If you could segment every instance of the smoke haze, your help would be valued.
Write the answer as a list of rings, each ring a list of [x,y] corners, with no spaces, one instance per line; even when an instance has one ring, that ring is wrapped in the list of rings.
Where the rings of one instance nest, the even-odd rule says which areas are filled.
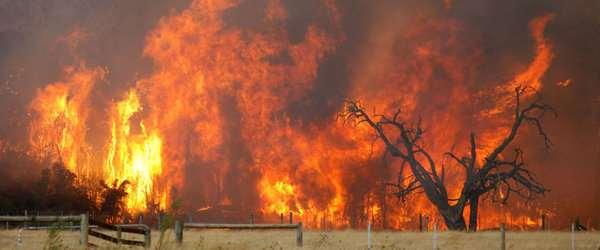
[[[548,151],[534,129],[526,129],[517,139],[539,181],[553,191],[536,203],[534,207],[554,211],[556,220],[562,223],[579,216],[597,229],[600,225],[600,147],[600,2],[580,0],[489,1],[473,0],[435,1],[297,1],[293,0],[203,1],[178,0],[166,1],[143,1],[0,0],[0,118],[0,140],[17,147],[29,147],[31,123],[35,116],[31,103],[51,84],[65,81],[66,67],[103,70],[85,99],[90,108],[87,116],[85,140],[97,153],[106,151],[112,121],[121,121],[112,113],[127,94],[134,90],[143,108],[124,120],[143,125],[132,126],[132,132],[152,138],[154,132],[162,141],[162,173],[151,186],[166,193],[165,198],[182,197],[188,211],[221,206],[222,211],[262,211],[266,214],[289,210],[303,211],[315,228],[326,220],[346,220],[340,226],[358,226],[374,213],[394,204],[391,198],[381,197],[381,181],[395,180],[397,167],[382,166],[381,153],[369,156],[373,137],[365,131],[338,124],[337,116],[347,99],[362,100],[368,109],[387,114],[401,106],[408,121],[421,117],[428,133],[427,144],[438,156],[449,150],[462,151],[471,130],[481,136],[483,142],[493,143],[492,135],[503,131],[507,115],[484,116],[485,111],[501,106],[502,94],[488,94],[501,86],[509,86],[519,73],[527,71],[543,46],[552,51],[547,69],[541,70],[538,89],[545,102],[557,109],[558,119],[546,119],[545,127],[555,145]],[[548,19],[541,41],[532,36],[532,20],[547,15]],[[389,217],[409,216],[402,209],[388,208]],[[247,218],[245,213],[233,218],[221,212],[215,217],[233,219]],[[90,165],[102,168],[108,165],[95,158]],[[491,204],[480,216],[490,215],[496,211]],[[398,228],[405,227],[398,221],[389,223]],[[384,200],[376,208],[372,200]]]

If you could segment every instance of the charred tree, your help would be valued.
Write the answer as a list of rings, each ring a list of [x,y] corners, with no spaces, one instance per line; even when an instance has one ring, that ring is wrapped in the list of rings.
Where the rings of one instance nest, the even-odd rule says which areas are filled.
[[[100,208],[100,213],[101,219],[107,222],[112,223],[116,222],[120,219],[124,219],[127,212],[126,207],[124,201],[128,194],[126,190],[128,185],[130,185],[130,182],[126,180],[123,181],[119,184],[118,180],[114,180],[111,186],[110,186],[103,182],[100,183],[103,189],[102,194],[102,202]]]
[[[459,197],[449,197],[445,181],[445,165],[438,166],[426,149],[422,140],[425,133],[421,126],[421,121],[411,124],[400,120],[400,109],[391,117],[383,115],[369,115],[357,101],[348,101],[344,115],[346,120],[356,121],[356,125],[366,124],[374,130],[377,136],[385,145],[386,153],[401,159],[400,173],[397,182],[388,184],[397,188],[395,194],[403,200],[414,191],[422,191],[428,199],[436,208],[450,230],[467,230],[464,214],[465,208],[468,204],[470,209],[469,224],[469,230],[474,232],[477,228],[477,217],[479,201],[482,195],[495,190],[502,190],[504,195],[500,202],[506,202],[512,194],[528,200],[534,199],[548,191],[545,187],[536,180],[533,173],[527,168],[523,158],[523,151],[517,148],[511,160],[506,160],[500,155],[506,155],[507,148],[513,142],[524,122],[532,125],[543,139],[546,147],[550,147],[551,143],[542,126],[542,119],[546,113],[556,114],[553,108],[540,102],[539,97],[524,108],[521,104],[521,97],[529,88],[517,87],[515,91],[515,105],[514,118],[510,131],[494,149],[480,161],[477,152],[476,136],[471,132],[468,155],[460,157],[451,152],[447,152],[445,156],[454,160],[464,171],[465,179],[463,183]],[[389,129],[394,131],[398,138],[391,138]],[[403,173],[408,166],[410,174]]]

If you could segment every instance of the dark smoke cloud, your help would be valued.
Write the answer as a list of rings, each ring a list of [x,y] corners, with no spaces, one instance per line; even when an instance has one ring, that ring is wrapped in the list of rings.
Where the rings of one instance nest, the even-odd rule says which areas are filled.
[[[576,216],[591,218],[596,224],[600,219],[595,212],[600,208],[600,186],[596,181],[600,176],[600,75],[599,71],[600,45],[600,3],[596,1],[548,1],[544,0],[524,1],[500,1],[456,0],[450,8],[446,8],[441,1],[378,1],[376,5],[369,1],[338,1],[344,14],[344,30],[348,39],[334,57],[344,58],[345,64],[340,72],[347,72],[350,76],[367,74],[372,64],[389,62],[376,60],[379,51],[389,51],[386,46],[402,46],[411,41],[403,41],[400,35],[409,29],[412,22],[420,17],[424,20],[437,18],[458,21],[463,27],[459,35],[468,56],[472,44],[481,46],[482,54],[474,74],[465,85],[474,92],[511,80],[514,75],[528,65],[535,52],[534,44],[528,25],[531,20],[544,14],[553,13],[555,17],[546,28],[545,37],[551,41],[555,57],[543,80],[542,96],[545,102],[555,107],[559,115],[558,119],[547,119],[547,129],[553,140],[555,146],[549,151],[545,148],[534,130],[528,130],[517,143],[526,149],[527,159],[531,166],[538,173],[539,179],[553,191],[541,203],[546,207],[558,208],[557,212],[564,223]],[[436,89],[421,98],[429,99],[436,95],[435,91],[442,93],[451,86],[444,87],[445,77],[443,72],[438,72]],[[330,82],[327,88],[320,90],[324,97],[337,97],[328,94],[346,90],[349,86]],[[334,102],[330,110],[326,102],[315,102],[320,96],[316,93],[307,100],[334,113],[339,102]],[[563,88],[557,84],[571,78],[572,85]],[[325,80],[331,71],[325,71],[318,77]],[[380,82],[368,82],[376,89]],[[373,76],[362,79],[377,79]]]
[[[533,51],[531,38],[528,34],[527,25],[532,18],[551,12],[556,16],[549,24],[545,33],[553,45],[555,56],[550,68],[543,79],[542,95],[545,102],[555,107],[559,116],[557,120],[547,119],[547,127],[555,145],[549,152],[541,147],[540,138],[531,130],[519,142],[528,151],[528,160],[536,171],[539,177],[552,191],[544,201],[545,205],[560,208],[558,213],[568,214],[566,220],[576,216],[594,217],[596,224],[600,218],[595,213],[600,207],[600,186],[596,181],[600,176],[600,126],[598,110],[600,109],[600,73],[598,73],[600,50],[597,45],[600,41],[600,19],[597,14],[600,10],[600,3],[596,1],[466,1],[456,1],[456,6],[450,11],[450,15],[463,21],[465,25],[479,34],[485,47],[485,59],[478,78],[482,83],[507,81],[503,76],[510,76],[515,61],[525,63]],[[568,79],[572,79],[572,85],[563,88],[556,84]]]

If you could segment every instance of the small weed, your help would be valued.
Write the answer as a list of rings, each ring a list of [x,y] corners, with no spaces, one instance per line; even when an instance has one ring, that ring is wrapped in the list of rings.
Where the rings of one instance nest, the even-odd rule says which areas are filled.
[[[278,242],[272,242],[274,243],[262,249],[267,250],[267,249],[270,250],[283,250],[283,246]]]
[[[196,244],[195,250],[196,249],[201,249],[201,250],[205,249],[205,240],[204,236],[200,236]]]
[[[320,237],[318,241],[317,241],[315,245],[315,249],[321,248],[322,247],[326,248],[331,245],[330,240],[330,238],[328,234],[324,233],[320,233],[319,236]]]
[[[169,231],[172,227],[175,220],[175,216],[177,215],[178,211],[181,207],[182,200],[178,199],[174,199],[176,200],[171,204],[170,211],[167,212],[164,216],[159,226],[160,233],[158,242],[156,246],[156,250],[164,249],[165,245],[165,241],[168,241],[169,235],[168,237],[167,231]]]
[[[48,236],[46,241],[44,245],[44,249],[47,250],[55,250],[68,249],[68,246],[65,245],[63,239],[61,235],[61,230],[63,229],[64,225],[61,223],[54,223],[48,230]]]

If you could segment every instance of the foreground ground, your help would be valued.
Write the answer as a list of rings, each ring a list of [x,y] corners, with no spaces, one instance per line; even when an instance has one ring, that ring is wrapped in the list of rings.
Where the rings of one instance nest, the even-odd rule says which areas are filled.
[[[295,249],[295,231],[222,231],[218,230],[202,231],[195,231],[185,230],[182,249]],[[304,233],[304,249],[367,249],[367,233],[363,231],[331,231],[327,232],[309,231]],[[506,243],[507,249],[571,249],[571,234],[567,232],[508,232],[506,236]],[[442,232],[437,235],[437,242],[439,249],[500,249],[500,232],[461,233],[453,232]],[[373,249],[432,249],[433,237],[432,233],[394,232],[375,232],[372,236]],[[0,249],[42,249],[49,243],[47,231],[20,231],[21,244],[17,242],[19,235],[19,230],[0,230]],[[584,233],[577,233],[575,237],[576,249],[600,249],[600,232],[588,232]],[[64,231],[54,238],[53,245],[60,249],[80,249],[78,244],[79,236],[78,231]],[[174,236],[171,231],[164,235],[162,248],[159,245],[160,233],[154,232],[152,236],[152,249],[179,249],[174,243]],[[100,249],[119,249],[113,244],[90,237],[90,242],[100,246]]]

